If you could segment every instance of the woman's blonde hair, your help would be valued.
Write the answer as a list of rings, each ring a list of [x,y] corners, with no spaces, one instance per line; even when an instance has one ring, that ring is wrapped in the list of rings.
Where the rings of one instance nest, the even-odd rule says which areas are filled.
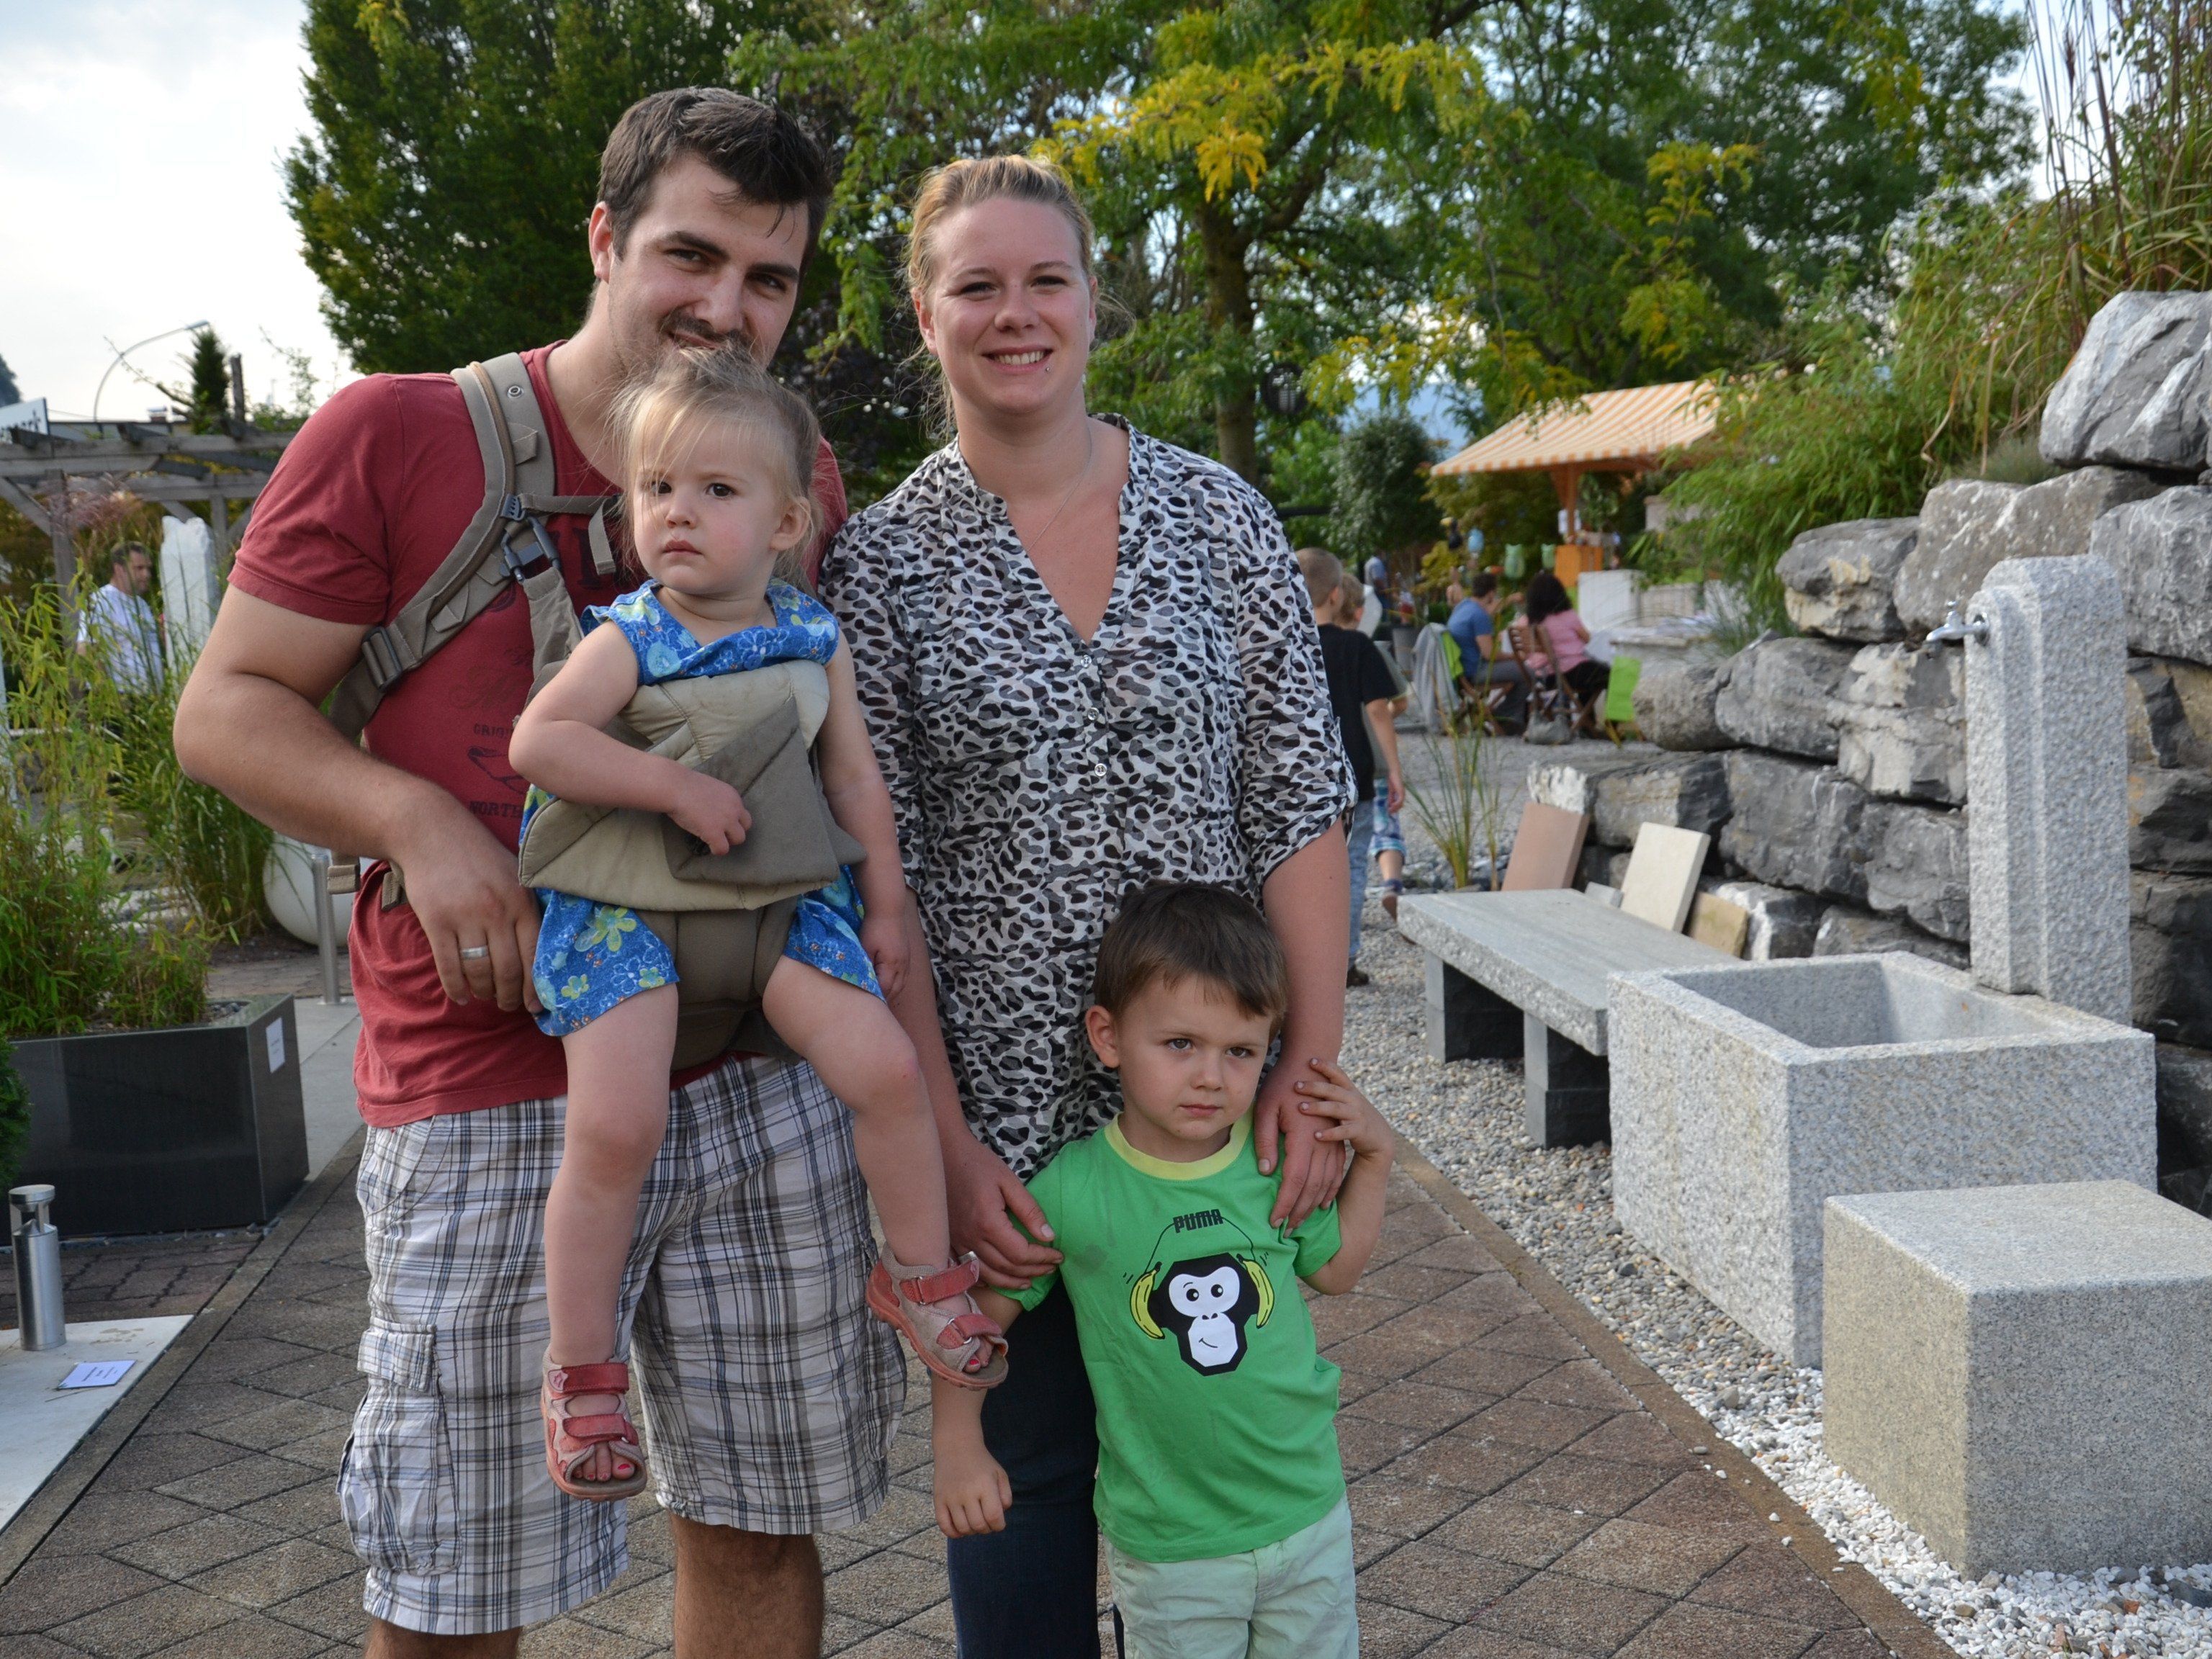
[[[802,584],[805,556],[820,533],[823,519],[812,487],[821,438],[817,419],[805,399],[777,382],[739,349],[678,350],[628,385],[617,397],[611,417],[622,480],[633,514],[641,511],[647,499],[639,486],[686,460],[707,428],[719,425],[741,428],[757,439],[775,465],[788,499],[803,507],[806,526],[804,534],[777,558],[776,575],[787,581]]]
[[[1094,230],[1091,217],[1061,170],[1051,162],[1018,155],[958,160],[933,169],[925,177],[914,206],[906,269],[910,292],[927,293],[938,273],[934,238],[944,220],[963,210],[988,200],[1009,198],[1035,203],[1059,211],[1075,234],[1083,276],[1095,288]]]

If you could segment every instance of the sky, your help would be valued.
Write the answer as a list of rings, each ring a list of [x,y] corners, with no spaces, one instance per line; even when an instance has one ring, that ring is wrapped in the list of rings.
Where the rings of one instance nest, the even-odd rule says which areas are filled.
[[[205,319],[243,359],[250,398],[287,390],[288,374],[270,343],[308,352],[325,396],[344,363],[319,313],[320,289],[306,265],[283,199],[281,160],[308,125],[301,89],[303,0],[0,0],[0,350],[26,398],[47,398],[56,416],[89,416],[97,385],[119,349],[158,331]],[[118,367],[106,380],[101,416],[143,418],[163,398]],[[174,386],[189,337],[179,333],[131,354],[129,362]]]

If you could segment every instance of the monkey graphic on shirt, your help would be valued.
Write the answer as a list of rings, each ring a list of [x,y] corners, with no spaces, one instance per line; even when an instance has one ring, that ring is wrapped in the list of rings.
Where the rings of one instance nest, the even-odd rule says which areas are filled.
[[[1152,1264],[1132,1286],[1129,1304],[1132,1318],[1146,1336],[1160,1341],[1173,1334],[1183,1362],[1202,1375],[1224,1375],[1235,1370],[1248,1350],[1247,1327],[1265,1327],[1273,1310],[1274,1288],[1247,1236],[1245,1253],[1224,1252],[1179,1260],[1163,1267],[1157,1242]],[[1176,1218],[1162,1235],[1229,1226],[1242,1234],[1215,1209]]]

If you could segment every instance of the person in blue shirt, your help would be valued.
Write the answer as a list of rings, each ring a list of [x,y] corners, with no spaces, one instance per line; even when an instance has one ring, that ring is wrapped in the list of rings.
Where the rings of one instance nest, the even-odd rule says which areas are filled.
[[[1510,692],[1498,711],[1500,720],[1515,722],[1522,717],[1526,697],[1526,678],[1519,664],[1510,656],[1501,656],[1498,651],[1497,617],[1504,605],[1496,574],[1480,570],[1471,576],[1467,596],[1455,605],[1444,625],[1460,648],[1463,678],[1479,690],[1488,685],[1507,685]]]

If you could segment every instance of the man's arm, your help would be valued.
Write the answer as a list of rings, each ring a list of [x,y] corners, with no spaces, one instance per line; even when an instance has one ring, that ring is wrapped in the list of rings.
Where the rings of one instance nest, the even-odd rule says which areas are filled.
[[[300,840],[398,864],[407,872],[408,899],[428,939],[442,985],[452,1000],[493,997],[502,1008],[538,1007],[528,975],[538,926],[536,902],[518,881],[515,858],[459,800],[436,785],[381,762],[345,739],[319,710],[323,701],[358,659],[366,626],[328,622],[283,609],[234,586],[179,700],[173,734],[179,763],[186,775],[222,792],[257,818]],[[489,949],[489,957],[464,961],[459,951],[473,945]]]
[[[1385,800],[1387,810],[1394,815],[1401,809],[1404,793],[1402,775],[1395,726],[1393,699],[1381,698],[1364,704],[1364,712],[1375,746],[1385,763],[1387,781]]]

